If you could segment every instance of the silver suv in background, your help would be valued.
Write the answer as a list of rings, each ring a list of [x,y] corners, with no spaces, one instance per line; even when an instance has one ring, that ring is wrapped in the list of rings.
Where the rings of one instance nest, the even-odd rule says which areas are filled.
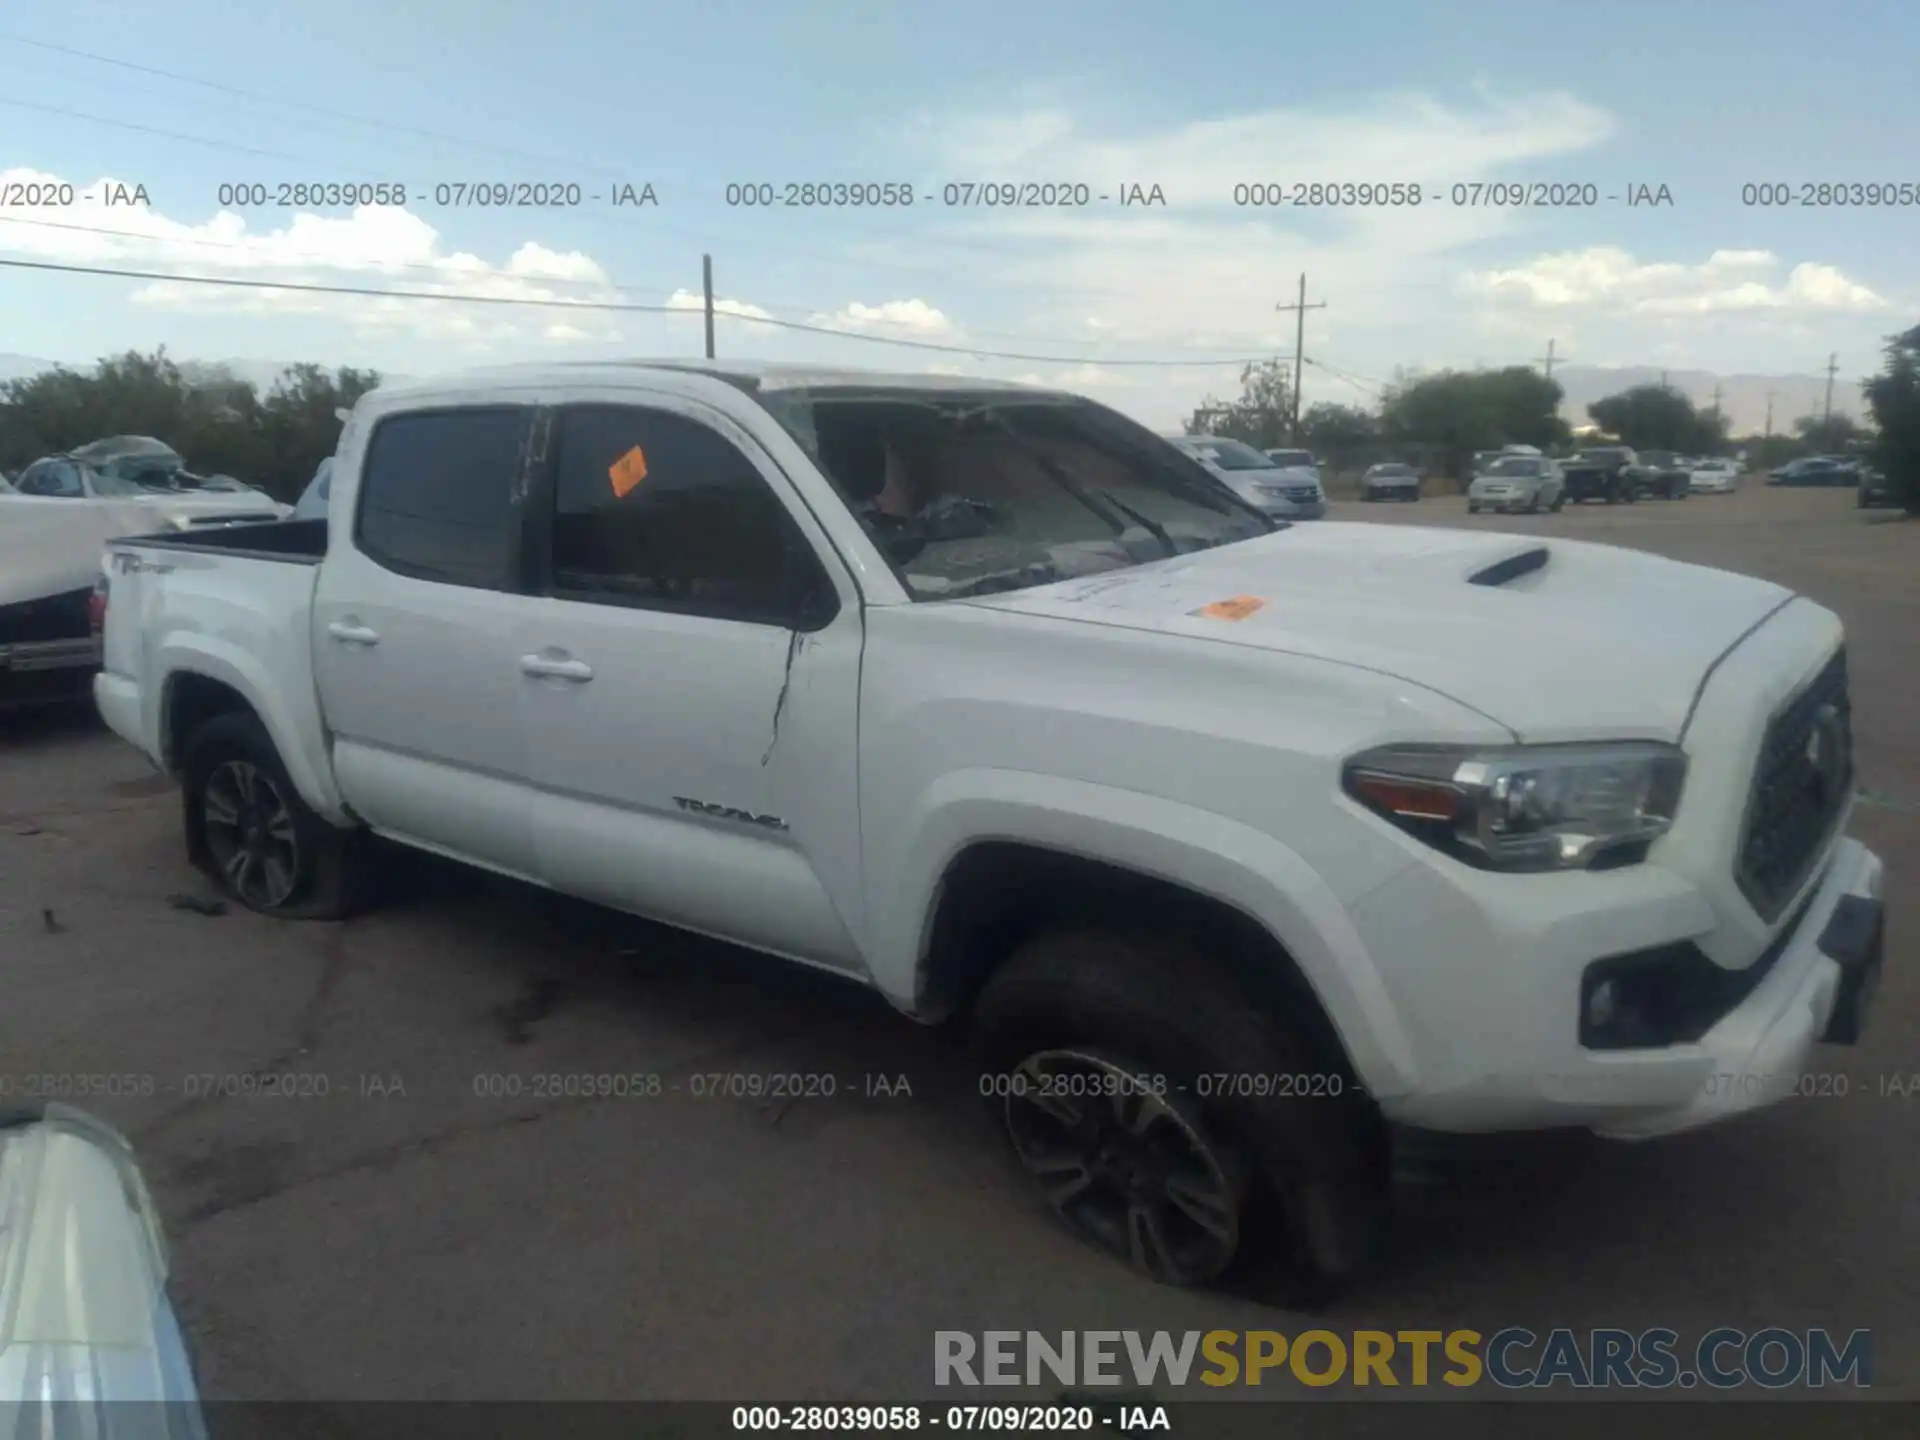
[[[1321,463],[1310,451],[1296,449],[1267,449],[1262,451],[1278,465],[1284,468],[1312,474],[1317,483],[1321,478]]]
[[[1565,502],[1565,484],[1557,461],[1538,455],[1505,453],[1483,465],[1478,465],[1467,494],[1467,511],[1474,514],[1481,510],[1537,512],[1544,510],[1559,511]]]
[[[1311,519],[1323,517],[1327,508],[1324,491],[1315,471],[1280,466],[1269,455],[1240,441],[1209,435],[1172,435],[1164,437],[1233,490],[1241,499],[1272,518]]]

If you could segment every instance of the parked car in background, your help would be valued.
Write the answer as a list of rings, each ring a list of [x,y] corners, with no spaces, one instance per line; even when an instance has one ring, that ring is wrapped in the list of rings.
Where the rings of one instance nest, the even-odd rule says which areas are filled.
[[[1691,489],[1691,470],[1673,451],[1638,451],[1636,463],[1627,468],[1639,495],[1671,500],[1687,499]]]
[[[1860,464],[1847,457],[1824,455],[1796,459],[1772,471],[1767,482],[1771,485],[1822,487],[1856,486],[1859,480]]]
[[[1387,501],[1415,502],[1421,498],[1422,476],[1413,466],[1397,462],[1384,462],[1371,467],[1362,475],[1359,486],[1360,498],[1366,502]]]
[[[1572,501],[1603,500],[1609,504],[1634,502],[1639,495],[1632,474],[1633,467],[1638,464],[1638,457],[1631,448],[1622,446],[1601,446],[1581,449],[1560,464],[1567,498]]]
[[[84,693],[99,662],[99,641],[89,611],[106,542],[119,536],[258,523],[284,518],[291,509],[256,491],[227,493],[151,488],[124,474],[98,470],[69,454],[46,457],[23,469],[17,483],[0,497],[0,705],[8,708],[60,700]]]
[[[1311,475],[1318,484],[1321,480],[1321,462],[1310,451],[1295,449],[1268,449],[1262,452],[1283,468]]]
[[[1559,511],[1565,502],[1565,485],[1558,462],[1538,455],[1506,454],[1497,458],[1473,478],[1467,493],[1467,513],[1482,511],[1536,513],[1544,510]]]
[[[1857,493],[1857,504],[1859,508],[1873,508],[1883,506],[1895,506],[1900,503],[1890,483],[1884,473],[1876,467],[1868,465],[1860,468]]]
[[[923,1023],[964,1020],[1004,1138],[1041,1198],[1084,1239],[1161,1284],[1205,1285],[1249,1255],[1285,1256],[1306,1288],[1326,1295],[1362,1276],[1389,1214],[1393,1126],[1473,1132],[1577,1126],[1628,1139],[1688,1130],[1788,1096],[1775,1084],[1702,1093],[1713,1074],[1804,1074],[1822,1042],[1857,1044],[1884,955],[1883,864],[1847,831],[1855,802],[1844,625],[1832,611],[1773,583],[1612,546],[1415,525],[1276,525],[1119,412],[1067,393],[959,377],[693,362],[519,366],[378,389],[360,401],[338,445],[327,532],[305,522],[114,542],[97,701],[107,724],[181,784],[186,854],[242,905],[284,919],[344,914],[379,866],[375,835],[847,977]],[[1820,1164],[1782,1128],[1768,1165]]]
[[[209,488],[196,483],[183,485],[170,478],[178,473],[155,464],[147,457],[98,466],[85,459],[81,450],[44,457],[25,468],[12,486],[17,495],[51,500],[93,502],[131,502],[156,507],[167,516],[191,516],[194,522],[280,519],[291,509],[255,488],[234,480],[229,487]],[[152,528],[154,521],[150,515],[135,522],[137,528]]]
[[[1178,435],[1165,437],[1181,451],[1197,461],[1247,503],[1273,518],[1314,519],[1324,516],[1326,508],[1325,492],[1316,476],[1276,464],[1266,453],[1240,441],[1206,435]]]
[[[1693,493],[1732,493],[1740,487],[1741,468],[1735,460],[1723,457],[1703,457],[1694,461],[1689,471],[1689,487]]]

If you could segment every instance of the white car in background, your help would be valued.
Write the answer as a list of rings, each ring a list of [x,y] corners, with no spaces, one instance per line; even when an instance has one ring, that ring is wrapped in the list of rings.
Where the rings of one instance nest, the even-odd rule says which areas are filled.
[[[99,661],[99,640],[90,627],[88,605],[100,576],[106,542],[121,537],[266,522],[287,518],[292,508],[256,490],[167,489],[92,465],[74,453],[47,456],[26,467],[0,498],[0,709],[59,700],[84,691]]]
[[[1737,462],[1726,458],[1708,457],[1693,461],[1690,472],[1689,488],[1692,493],[1731,493],[1739,489],[1742,470]]]
[[[1270,517],[1280,519],[1318,519],[1326,513],[1325,493],[1315,472],[1280,466],[1268,454],[1237,440],[1208,435],[1171,435],[1163,437],[1229,487],[1239,498]]]
[[[1467,511],[1471,514],[1482,510],[1535,513],[1545,510],[1559,511],[1565,503],[1565,484],[1557,461],[1536,454],[1506,453],[1477,471],[1467,491]]]

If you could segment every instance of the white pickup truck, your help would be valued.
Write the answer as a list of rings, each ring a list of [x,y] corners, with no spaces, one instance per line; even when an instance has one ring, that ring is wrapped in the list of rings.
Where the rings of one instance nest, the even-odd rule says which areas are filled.
[[[860,980],[921,1021],[965,1020],[1017,1158],[1077,1232],[1164,1282],[1201,1283],[1261,1254],[1328,1288],[1355,1275],[1380,1224],[1395,1127],[1480,1132],[1571,1125],[1629,1138],[1694,1127],[1788,1093],[1815,1044],[1855,1040],[1882,952],[1881,863],[1846,834],[1854,793],[1843,627],[1830,611],[1767,582],[1593,544],[1441,529],[1270,521],[1165,441],[1103,406],[1063,393],[950,378],[664,362],[505,368],[372,393],[353,410],[338,447],[328,518],[113,543],[97,704],[113,728],[182,782],[190,854],[247,905],[277,916],[337,916],[361,895],[370,833]]]

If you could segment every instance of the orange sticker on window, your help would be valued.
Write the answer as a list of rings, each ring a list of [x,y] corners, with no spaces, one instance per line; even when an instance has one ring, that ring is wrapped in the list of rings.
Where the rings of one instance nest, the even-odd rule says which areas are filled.
[[[645,479],[648,473],[644,453],[639,446],[635,445],[622,455],[610,466],[608,471],[613,491],[617,498],[623,498]]]
[[[1248,596],[1238,596],[1230,599],[1212,603],[1192,613],[1202,617],[1234,621],[1243,620],[1264,607],[1266,602],[1263,598]]]

